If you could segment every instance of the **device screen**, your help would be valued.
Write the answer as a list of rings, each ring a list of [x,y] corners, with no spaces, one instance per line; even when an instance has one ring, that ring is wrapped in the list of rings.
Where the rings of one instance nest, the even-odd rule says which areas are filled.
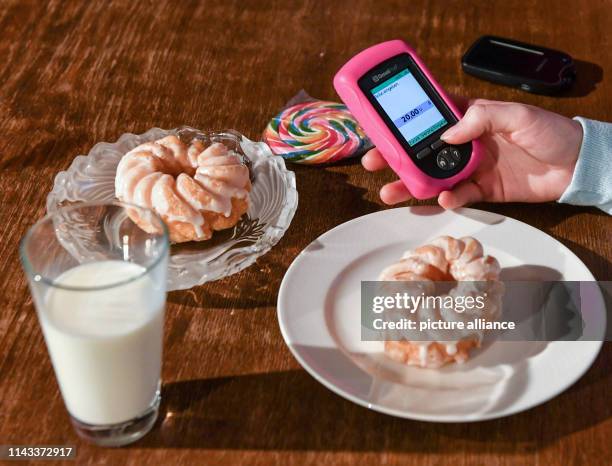
[[[484,68],[492,69],[504,74],[519,74],[523,76],[535,79],[546,79],[547,69],[546,64],[548,59],[542,51],[533,49],[526,46],[518,45],[504,42],[491,38],[482,41],[481,45],[473,50],[470,59],[473,65]],[[549,77],[552,81],[558,79],[558,71]]]
[[[370,90],[371,93],[387,115],[411,147],[415,145],[449,123],[431,100],[412,74],[407,68],[402,70]]]

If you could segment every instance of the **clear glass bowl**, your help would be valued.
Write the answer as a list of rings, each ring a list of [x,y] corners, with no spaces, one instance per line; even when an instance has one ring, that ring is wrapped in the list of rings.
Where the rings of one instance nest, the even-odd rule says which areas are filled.
[[[207,143],[221,142],[242,155],[250,169],[252,182],[251,201],[249,209],[234,228],[216,232],[209,241],[176,244],[172,246],[169,262],[168,279],[168,290],[186,289],[233,274],[246,268],[271,249],[281,238],[289,226],[297,208],[298,198],[294,173],[286,169],[283,158],[273,155],[266,143],[252,141],[235,131],[204,132],[190,127],[180,127],[172,130],[153,128],[140,135],[128,133],[123,135],[114,143],[101,142],[95,145],[86,156],[76,156],[68,170],[57,173],[52,191],[47,195],[47,213],[55,212],[58,207],[77,202],[108,201],[115,199],[114,183],[117,165],[124,154],[142,143],[159,139],[170,134],[176,134],[187,142],[197,137]]]

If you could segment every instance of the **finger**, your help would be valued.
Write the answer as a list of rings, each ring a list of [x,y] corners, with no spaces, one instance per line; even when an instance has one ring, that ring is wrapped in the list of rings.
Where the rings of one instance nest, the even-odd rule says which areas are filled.
[[[369,151],[362,157],[361,162],[364,168],[369,171],[375,171],[383,169],[388,167],[387,163],[382,156],[378,149],[374,148]]]
[[[478,101],[468,108],[467,112],[461,120],[441,135],[441,139],[452,144],[461,144],[477,138],[486,133],[510,133],[519,129],[528,126],[533,119],[533,111],[530,107],[520,104],[510,103]]]
[[[482,191],[478,184],[471,180],[465,180],[449,191],[443,191],[438,197],[438,204],[445,209],[455,209],[464,205],[482,201],[484,196]]]
[[[391,205],[406,201],[412,198],[412,197],[409,191],[402,181],[399,180],[385,185],[381,188],[380,193],[381,200],[386,204]]]
[[[469,99],[468,103],[468,107],[478,104],[486,105],[489,104],[503,104],[508,103],[510,102],[497,101],[481,98],[477,98],[473,99]]]

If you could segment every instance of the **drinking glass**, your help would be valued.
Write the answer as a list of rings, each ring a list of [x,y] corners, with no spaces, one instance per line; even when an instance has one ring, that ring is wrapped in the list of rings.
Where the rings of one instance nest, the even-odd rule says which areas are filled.
[[[27,275],[37,314],[64,401],[76,431],[82,437],[101,446],[120,446],[140,439],[151,429],[157,417],[160,400],[162,348],[168,253],[168,233],[163,221],[151,210],[117,202],[87,203],[61,207],[32,226],[22,241],[20,250],[23,267]]]

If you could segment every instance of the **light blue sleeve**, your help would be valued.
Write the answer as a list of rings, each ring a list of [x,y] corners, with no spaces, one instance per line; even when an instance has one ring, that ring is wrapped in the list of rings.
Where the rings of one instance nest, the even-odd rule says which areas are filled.
[[[587,119],[580,117],[573,118],[580,123],[583,129],[583,138],[578,159],[571,182],[560,198],[558,202],[579,205],[595,206],[612,215],[612,124]]]

